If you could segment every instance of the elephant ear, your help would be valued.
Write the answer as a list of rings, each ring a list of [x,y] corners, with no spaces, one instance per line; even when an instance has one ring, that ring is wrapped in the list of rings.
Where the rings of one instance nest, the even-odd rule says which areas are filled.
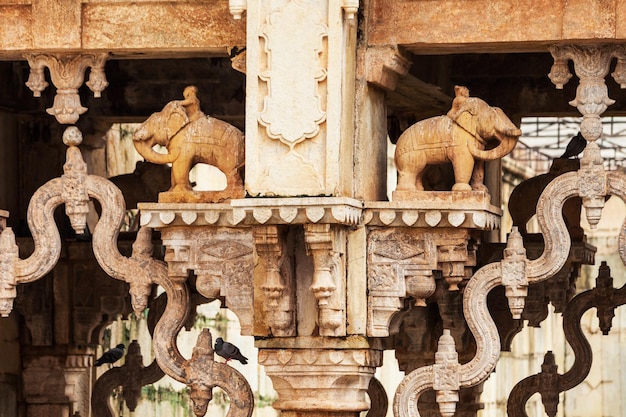
[[[466,111],[459,112],[453,120],[464,130],[471,134],[472,136],[476,136],[477,132],[477,117],[468,109],[464,110]]]
[[[166,107],[168,111],[166,115],[166,121],[167,137],[171,138],[183,128],[190,121],[184,108],[178,102],[174,101],[169,103]]]

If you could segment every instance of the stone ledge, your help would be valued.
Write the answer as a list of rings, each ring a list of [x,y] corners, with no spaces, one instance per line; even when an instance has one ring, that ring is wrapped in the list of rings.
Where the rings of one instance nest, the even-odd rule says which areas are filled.
[[[247,226],[281,224],[305,224],[309,223],[340,224],[355,226],[360,222],[363,203],[355,199],[340,197],[304,197],[302,198],[269,198],[232,200],[228,203],[211,204],[207,203],[139,203],[138,207],[141,212],[141,225],[156,228],[175,226]]]
[[[459,201],[453,196],[448,195],[456,193],[424,192],[427,196],[422,200],[394,202],[365,202],[362,221],[368,226],[383,226],[437,228],[446,227],[485,230],[493,230],[499,227],[502,210],[492,205],[486,198],[479,196],[472,198],[465,198]]]

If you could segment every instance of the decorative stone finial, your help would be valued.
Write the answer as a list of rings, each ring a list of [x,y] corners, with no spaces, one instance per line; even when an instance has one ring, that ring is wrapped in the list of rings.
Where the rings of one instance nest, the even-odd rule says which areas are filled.
[[[57,89],[57,93],[54,99],[53,107],[46,110],[50,115],[54,115],[60,124],[73,124],[77,122],[81,114],[85,113],[88,109],[81,105],[78,89],[83,85],[85,69],[91,67],[90,78],[86,84],[93,91],[96,98],[100,97],[102,92],[108,85],[104,71],[104,66],[109,53],[90,54],[58,53],[56,54],[26,54],[24,58],[28,60],[31,71],[26,85],[33,91],[35,97],[40,97],[42,92],[48,85],[44,76],[44,67],[48,68],[53,82]]]

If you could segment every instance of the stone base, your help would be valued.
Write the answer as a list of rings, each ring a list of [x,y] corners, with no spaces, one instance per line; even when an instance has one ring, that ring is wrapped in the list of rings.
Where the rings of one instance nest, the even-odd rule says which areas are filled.
[[[240,199],[245,197],[245,189],[237,190],[233,190],[225,189],[227,190],[215,191],[171,191],[159,193],[158,200],[159,203],[218,203],[234,199]]]
[[[442,204],[447,205],[449,204],[457,206],[461,202],[465,203],[469,202],[481,205],[486,206],[491,204],[491,198],[489,193],[484,191],[399,191],[397,190],[392,193],[392,200],[405,202],[409,201],[414,202],[419,202],[426,201],[434,203],[438,205]]]

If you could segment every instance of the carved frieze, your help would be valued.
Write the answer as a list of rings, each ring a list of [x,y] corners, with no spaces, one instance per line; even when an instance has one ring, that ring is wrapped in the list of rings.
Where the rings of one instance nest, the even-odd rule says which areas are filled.
[[[334,224],[355,225],[359,223],[363,205],[360,201],[350,198],[336,197],[306,197],[302,198],[272,198],[231,200],[229,204],[187,204],[165,203],[160,204],[142,203],[138,205],[141,212],[141,225],[156,228],[160,228],[172,226],[252,226],[256,225],[322,223]]]

